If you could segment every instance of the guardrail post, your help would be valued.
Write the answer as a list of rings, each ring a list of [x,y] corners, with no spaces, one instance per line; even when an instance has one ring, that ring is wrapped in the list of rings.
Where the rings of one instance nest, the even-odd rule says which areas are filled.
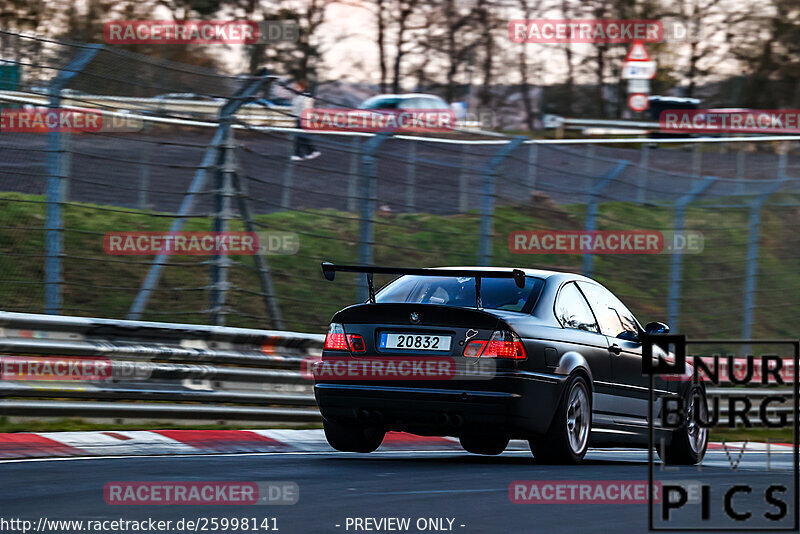
[[[66,164],[63,160],[64,155],[61,134],[56,128],[47,133],[47,161],[45,230],[44,291],[44,309],[46,314],[61,314],[62,294],[61,290],[62,278],[63,233],[62,206],[66,198]],[[103,47],[102,45],[84,45],[77,55],[64,70],[60,70],[48,87],[49,99],[48,108],[57,109],[61,106],[61,93],[71,78],[79,74]]]
[[[672,331],[677,332],[678,330],[680,297],[682,281],[682,258],[683,254],[674,251],[671,258],[670,275],[670,280],[668,300],[668,323]],[[673,228],[675,235],[684,230],[685,223],[685,211],[687,206],[691,202],[699,195],[712,185],[717,178],[713,176],[706,176],[685,195],[678,200],[676,204]]]
[[[406,183],[407,187],[406,192],[406,211],[410,213],[416,212],[416,191],[415,187],[416,179],[416,141],[412,139],[409,143],[409,147],[407,168]]]
[[[496,155],[490,160],[485,168],[481,196],[481,210],[479,248],[478,258],[480,266],[490,266],[492,257],[491,244],[494,208],[496,178],[499,173],[499,165],[529,138],[522,136],[517,136],[504,145]]]
[[[196,196],[204,189],[209,173],[209,169],[213,167],[218,158],[221,145],[226,138],[226,131],[230,124],[231,118],[246,101],[260,91],[264,84],[275,77],[265,74],[255,78],[246,80],[243,86],[220,108],[219,117],[219,126],[202,160],[184,197],[169,231],[171,233],[176,233],[182,230],[185,220],[190,215]],[[166,252],[156,256],[144,281],[126,317],[128,319],[139,319],[145,308],[151,294],[157,285],[161,273],[170,256]]]
[[[753,328],[759,254],[759,244],[761,221],[761,208],[770,195],[778,191],[789,178],[786,174],[781,172],[778,177],[767,189],[762,192],[750,203],[749,210],[748,237],[747,247],[745,285],[743,298],[742,335],[742,339],[751,339],[753,332]],[[745,354],[750,352],[750,346],[746,345],[741,348]]]
[[[623,172],[630,162],[626,160],[618,160],[617,164],[614,168],[601,178],[599,182],[590,187],[587,202],[587,211],[585,227],[585,231],[592,231],[596,230],[596,221],[599,209],[599,205],[598,198],[600,193],[615,179]],[[591,277],[593,273],[594,257],[593,253],[586,253],[582,255],[582,271],[585,276]]]
[[[640,204],[644,204],[646,200],[646,193],[649,177],[649,161],[650,153],[648,144],[642,144],[641,149],[639,167],[639,178],[637,186],[637,202]]]
[[[212,225],[212,232],[227,232],[229,228],[229,222],[232,217],[231,204],[231,198],[234,194],[232,180],[235,169],[233,158],[235,144],[230,123],[226,121],[222,127],[225,129],[224,138],[217,164],[216,179],[214,199],[214,217]],[[210,324],[221,326],[225,325],[225,314],[224,307],[229,286],[227,272],[231,262],[228,256],[217,251],[211,259],[210,282],[210,309],[209,318]]]
[[[353,136],[351,143],[350,164],[349,168],[348,183],[347,208],[347,212],[355,212],[357,209],[357,191],[358,169],[358,165],[360,154],[360,136]]]
[[[388,133],[379,133],[367,141],[363,148],[361,159],[361,191],[360,198],[361,202],[359,232],[359,248],[358,255],[359,263],[363,265],[373,264],[374,225],[375,207],[377,200],[377,166],[375,160],[375,153],[388,137]],[[367,274],[362,276],[363,283],[359,284],[357,288],[357,297],[359,301],[364,302],[369,298],[366,278]]]

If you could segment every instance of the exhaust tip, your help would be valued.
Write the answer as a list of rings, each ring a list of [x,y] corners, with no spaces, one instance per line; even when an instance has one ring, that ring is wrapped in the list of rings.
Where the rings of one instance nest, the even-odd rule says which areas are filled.
[[[437,417],[437,422],[441,425],[449,425],[450,423],[450,417],[448,414],[444,413],[440,413]]]
[[[450,418],[453,425],[458,427],[463,425],[464,421],[464,420],[463,416],[459,414],[455,414]]]
[[[356,414],[358,422],[367,422],[370,418],[370,413],[365,409],[359,409]]]

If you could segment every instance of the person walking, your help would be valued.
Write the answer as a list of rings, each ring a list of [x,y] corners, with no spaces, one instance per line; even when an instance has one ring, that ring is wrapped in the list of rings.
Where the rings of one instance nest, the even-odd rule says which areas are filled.
[[[302,115],[304,111],[313,108],[313,99],[308,89],[308,82],[304,79],[300,79],[294,86],[295,96],[292,102],[292,112],[296,120],[296,124],[297,128],[302,129]],[[304,133],[299,133],[295,135],[294,153],[291,158],[294,161],[307,160],[314,159],[322,154],[316,150],[310,137]]]

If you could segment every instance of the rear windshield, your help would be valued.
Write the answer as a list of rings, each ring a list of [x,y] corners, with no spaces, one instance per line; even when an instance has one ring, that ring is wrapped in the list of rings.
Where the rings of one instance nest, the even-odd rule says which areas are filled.
[[[400,98],[394,98],[374,97],[369,99],[362,103],[360,107],[362,109],[398,109],[400,106]]]
[[[471,277],[438,277],[405,275],[392,282],[376,294],[376,303],[404,303],[437,304],[464,307],[475,307],[475,279]],[[481,278],[481,300],[483,308],[523,312],[529,312],[537,299],[544,282],[538,278],[526,277],[525,288],[518,288],[513,279]]]

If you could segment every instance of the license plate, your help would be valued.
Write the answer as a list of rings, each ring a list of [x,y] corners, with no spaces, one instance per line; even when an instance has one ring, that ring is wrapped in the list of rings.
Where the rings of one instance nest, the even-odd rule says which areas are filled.
[[[439,335],[415,334],[389,333],[382,333],[380,339],[380,349],[387,349],[415,350],[426,351],[450,351],[451,343],[451,336]]]

